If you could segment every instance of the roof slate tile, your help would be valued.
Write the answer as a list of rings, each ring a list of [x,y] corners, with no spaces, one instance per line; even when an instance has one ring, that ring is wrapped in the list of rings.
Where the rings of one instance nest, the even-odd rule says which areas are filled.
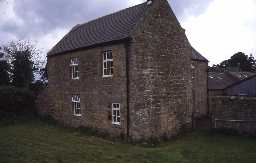
[[[147,5],[147,3],[142,3],[142,4],[134,6],[106,16],[102,17],[81,25],[77,25],[59,42],[48,52],[48,56],[75,50],[77,49],[89,47],[98,44],[114,41],[121,40],[129,37],[130,34],[134,27],[143,16],[150,5]]]

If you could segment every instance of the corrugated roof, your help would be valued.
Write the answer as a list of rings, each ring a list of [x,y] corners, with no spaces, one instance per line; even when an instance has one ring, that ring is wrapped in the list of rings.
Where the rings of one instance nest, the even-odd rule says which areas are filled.
[[[230,74],[240,79],[241,80],[243,80],[255,75],[256,75],[255,73],[251,72],[231,72],[229,71]]]
[[[48,54],[48,56],[66,52],[88,47],[99,44],[125,39],[129,37],[130,33],[149,7],[148,3],[142,3],[144,4],[137,5],[120,11],[103,17],[97,19],[81,25],[77,25],[58,43],[52,49]]]
[[[231,72],[227,71],[225,72],[209,72],[208,75],[208,89],[213,90],[222,90],[238,82],[246,79],[251,77],[255,75],[255,73],[245,72]]]
[[[226,89],[227,89],[240,84],[249,80],[256,78],[256,74],[254,72],[254,75],[252,75],[246,78],[243,78],[243,79],[236,82],[232,84],[225,88]]]

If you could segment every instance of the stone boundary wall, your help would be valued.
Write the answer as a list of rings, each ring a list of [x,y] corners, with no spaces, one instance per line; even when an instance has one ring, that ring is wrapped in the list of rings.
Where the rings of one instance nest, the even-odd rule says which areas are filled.
[[[246,97],[224,96],[212,96],[214,97],[209,97],[209,108],[210,114],[212,117],[212,127],[216,129],[223,129],[232,130],[237,132],[241,134],[254,135],[255,137],[256,133],[256,97]]]
[[[52,110],[53,107],[54,109],[54,105],[51,98],[50,97],[48,91],[48,87],[47,87],[43,89],[38,93],[38,95],[36,99],[36,103],[37,113],[41,116],[47,116],[51,115],[52,116],[51,114]]]

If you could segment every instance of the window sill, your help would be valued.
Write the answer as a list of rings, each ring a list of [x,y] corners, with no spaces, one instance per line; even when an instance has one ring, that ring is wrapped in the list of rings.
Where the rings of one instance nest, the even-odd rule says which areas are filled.
[[[103,75],[103,78],[112,78],[114,76],[112,75]]]
[[[79,78],[72,78],[72,80],[79,80]]]
[[[78,117],[82,117],[82,114],[73,114],[73,116]]]
[[[117,126],[121,126],[121,123],[116,123],[112,122],[112,125]]]

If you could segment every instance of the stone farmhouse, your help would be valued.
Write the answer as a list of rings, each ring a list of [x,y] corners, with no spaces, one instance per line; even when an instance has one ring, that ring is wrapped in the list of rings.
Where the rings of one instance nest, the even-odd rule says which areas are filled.
[[[207,115],[207,73],[208,61],[191,46],[185,34],[185,30],[181,26],[173,12],[167,0],[149,0],[144,3],[120,11],[94,20],[84,24],[77,25],[58,43],[48,52],[48,78],[47,95],[52,103],[46,112],[65,125],[73,127],[90,127],[117,137],[121,136],[136,139],[145,139],[165,137],[169,138],[176,135],[186,129],[191,129],[193,118]]]

